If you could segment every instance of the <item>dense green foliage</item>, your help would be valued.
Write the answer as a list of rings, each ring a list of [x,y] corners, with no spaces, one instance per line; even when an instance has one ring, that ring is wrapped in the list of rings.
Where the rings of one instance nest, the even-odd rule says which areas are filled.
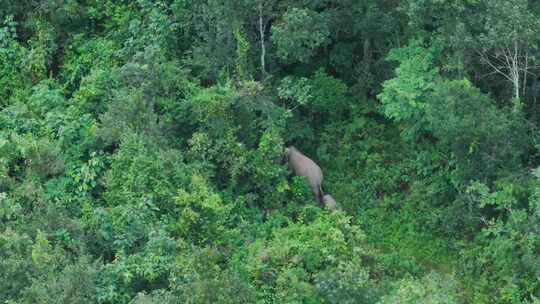
[[[432,303],[540,303],[540,107],[536,101],[540,93],[540,3],[530,0],[315,0],[114,0],[1,0],[0,5],[0,304],[31,303]],[[284,150],[293,144],[323,167],[325,191],[337,199],[338,211],[319,207],[303,177],[292,176],[286,165]]]

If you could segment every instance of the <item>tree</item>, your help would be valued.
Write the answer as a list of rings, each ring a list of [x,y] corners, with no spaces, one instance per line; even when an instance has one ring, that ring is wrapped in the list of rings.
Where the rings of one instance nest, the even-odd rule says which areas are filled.
[[[519,158],[526,149],[527,143],[525,124],[518,108],[512,111],[497,108],[494,102],[487,95],[483,94],[467,80],[457,81],[459,80],[438,82],[429,97],[426,106],[425,118],[428,124],[427,129],[439,140],[438,145],[444,149],[448,149],[457,160],[456,165],[462,175],[462,181],[465,182],[469,179],[479,179],[487,182],[493,180],[495,176],[506,169],[510,171],[519,170]]]
[[[405,279],[401,280],[394,290],[390,294],[383,297],[379,304],[393,303],[414,304],[456,304],[460,302],[457,296],[457,283],[455,279],[448,275],[444,275],[434,272],[432,272],[419,280],[411,279]]]
[[[391,50],[388,59],[398,61],[400,65],[395,69],[396,76],[392,79],[388,80],[383,83],[383,91],[377,96],[382,104],[382,112],[388,117],[402,125],[402,133],[403,137],[410,140],[416,138],[425,130],[426,122],[424,114],[428,98],[440,77],[439,72],[434,63],[437,48],[435,46],[429,47],[424,46],[424,42],[420,40],[413,40],[405,47]]]
[[[535,76],[534,71],[539,67],[536,61],[535,51],[538,46],[538,39],[537,35],[540,30],[540,21],[531,11],[527,0],[489,0],[482,2],[484,8],[479,15],[471,16],[477,19],[471,26],[483,25],[481,32],[477,35],[469,36],[466,42],[471,44],[478,55],[482,63],[486,64],[493,72],[503,77],[511,83],[513,88],[513,97],[519,100],[526,88],[529,75]],[[474,33],[475,29],[469,29]]]
[[[10,15],[4,20],[0,20],[0,109],[10,104],[14,98],[24,93],[28,87],[29,83],[22,71],[24,67],[24,63],[28,55],[28,50],[23,47],[17,40],[17,24]]]
[[[277,48],[277,53],[280,58],[287,62],[306,62],[314,56],[319,48],[328,45],[330,41],[329,39],[330,33],[324,14],[313,11],[309,9],[291,8],[282,17],[281,21],[272,26],[272,40]]]

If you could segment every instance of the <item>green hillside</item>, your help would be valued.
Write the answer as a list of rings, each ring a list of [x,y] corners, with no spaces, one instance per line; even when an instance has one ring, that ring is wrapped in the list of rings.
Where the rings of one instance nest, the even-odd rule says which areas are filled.
[[[150,303],[272,303],[540,304],[540,102],[540,1],[526,0],[0,0],[0,304],[55,303],[145,304]],[[336,199],[337,209],[323,207],[312,193],[309,178],[295,175],[288,166],[287,147],[294,146],[323,169],[322,191]]]

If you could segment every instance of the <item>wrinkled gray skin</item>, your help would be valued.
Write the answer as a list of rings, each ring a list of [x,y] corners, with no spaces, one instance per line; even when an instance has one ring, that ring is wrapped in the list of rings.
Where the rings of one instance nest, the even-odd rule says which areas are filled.
[[[323,196],[323,202],[324,206],[328,209],[333,210],[337,209],[337,204],[335,200],[330,194],[327,194]]]
[[[302,176],[306,178],[309,184],[311,189],[315,196],[317,201],[322,204],[324,195],[322,189],[323,176],[321,168],[312,160],[303,154],[297,149],[293,146],[289,146],[291,147],[286,148],[286,154],[288,162],[289,168],[293,171],[295,175]]]

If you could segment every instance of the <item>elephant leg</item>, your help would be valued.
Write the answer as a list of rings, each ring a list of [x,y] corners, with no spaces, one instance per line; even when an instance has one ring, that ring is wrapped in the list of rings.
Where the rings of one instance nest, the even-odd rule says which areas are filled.
[[[319,204],[323,204],[323,194],[321,185],[313,185],[311,188],[314,195],[315,195],[316,199],[316,200]]]

